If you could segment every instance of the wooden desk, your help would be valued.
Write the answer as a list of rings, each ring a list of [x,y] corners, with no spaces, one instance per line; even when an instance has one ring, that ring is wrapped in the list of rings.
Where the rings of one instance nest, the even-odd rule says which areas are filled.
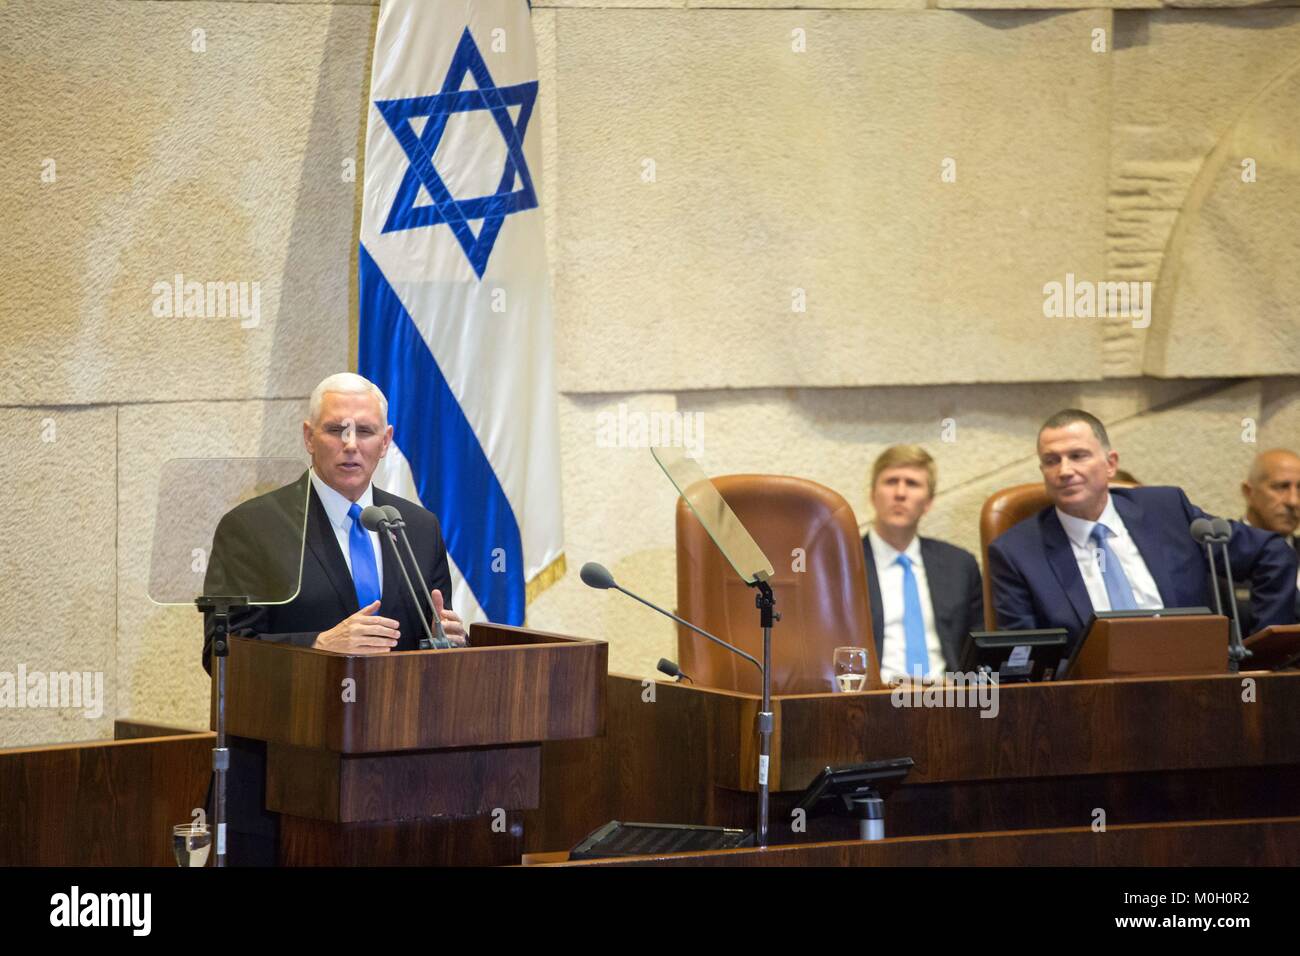
[[[840,818],[811,819],[804,833],[793,832],[791,812],[798,794],[824,766],[911,755],[917,767],[886,804],[887,833],[898,836],[1089,827],[1102,811],[1108,825],[1289,816],[1300,808],[1300,673],[1254,674],[1099,680],[1000,687],[995,718],[969,707],[901,707],[893,691],[775,697],[772,778],[772,843],[824,841],[855,836],[852,821]],[[655,682],[652,702],[642,680],[613,674],[608,679],[606,737],[584,741],[549,742],[543,746],[542,809],[526,815],[526,851],[565,850],[608,820],[755,826],[757,696]]]
[[[1115,826],[1100,834],[1087,827],[953,835],[937,837],[902,837],[876,841],[841,841],[686,853],[664,854],[570,862],[567,852],[527,854],[522,863],[528,866],[600,867],[663,867],[910,866],[1208,866],[1291,866],[1300,856],[1300,817]]]
[[[805,834],[791,833],[789,812],[797,793],[823,765],[910,754],[918,763],[908,783],[887,801],[888,841],[791,859],[835,863],[839,852],[870,863],[1090,863],[1300,864],[1294,817],[1300,805],[1300,673],[1082,682],[1001,688],[998,718],[980,718],[978,710],[894,708],[887,692],[775,698],[773,842],[825,843],[855,835],[849,820],[811,820]],[[609,820],[754,826],[754,697],[663,683],[654,685],[654,703],[644,701],[642,680],[614,675],[606,679],[606,736],[542,744],[540,809],[525,812],[524,846],[528,851],[565,850]],[[0,789],[8,812],[0,816],[0,865],[171,865],[170,826],[184,821],[204,801],[213,735],[197,734],[0,751]],[[1114,843],[1089,842],[1094,809],[1103,808]],[[1254,681],[1254,703],[1241,700],[1246,677]],[[122,735],[161,730],[121,728]]]
[[[203,808],[210,772],[215,735],[208,732],[170,732],[165,736],[140,738],[141,726],[119,721],[116,740],[0,750],[0,789],[5,807],[0,816],[0,866],[175,866],[171,844],[172,826],[191,822],[194,808]]]

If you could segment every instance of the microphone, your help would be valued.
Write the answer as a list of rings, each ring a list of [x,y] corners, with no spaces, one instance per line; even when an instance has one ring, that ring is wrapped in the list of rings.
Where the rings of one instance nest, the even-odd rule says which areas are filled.
[[[381,539],[388,541],[393,560],[396,561],[411,597],[415,602],[417,614],[424,629],[426,636],[420,639],[419,646],[421,650],[432,648],[434,639],[427,622],[424,618],[423,609],[415,595],[415,591],[406,568],[401,559],[395,543],[395,537],[388,528],[389,521],[383,509],[373,504],[362,510],[360,517],[361,524],[366,530],[378,533]]]
[[[1214,517],[1211,523],[1217,539],[1221,546],[1223,562],[1228,584],[1228,592],[1231,611],[1231,643],[1229,653],[1231,672],[1236,673],[1239,669],[1240,662],[1250,656],[1251,652],[1243,646],[1239,615],[1228,547],[1232,532],[1231,526],[1227,520],[1221,517]]]
[[[685,627],[752,663],[762,674],[763,666],[757,659],[736,647],[628,590],[617,584],[610,572],[604,566],[594,562],[588,562],[581,568],[580,577],[584,584],[596,589],[615,589],[673,620]]]
[[[1219,588],[1217,571],[1214,556],[1214,545],[1220,545],[1227,581],[1230,606],[1230,629],[1229,668],[1231,673],[1237,673],[1241,661],[1251,654],[1242,644],[1238,609],[1228,547],[1232,532],[1231,524],[1223,517],[1200,517],[1190,522],[1189,531],[1194,540],[1205,547],[1210,568],[1216,611],[1220,616],[1224,614],[1223,604]]]
[[[679,681],[683,679],[693,684],[693,680],[679,668],[677,663],[665,658],[661,658],[658,663],[657,668],[660,672]]]
[[[616,583],[610,573],[604,566],[594,562],[586,562],[580,570],[580,579],[589,586],[596,589],[608,589],[617,587]]]
[[[1210,569],[1213,585],[1213,594],[1216,613],[1222,616],[1224,613],[1221,594],[1219,588],[1217,570],[1212,547],[1212,540],[1215,536],[1214,528],[1209,518],[1199,517],[1192,521],[1189,527],[1189,531],[1194,540],[1205,547]]]
[[[444,648],[453,646],[443,627],[440,616],[432,602],[431,593],[420,570],[419,565],[405,529],[406,524],[400,512],[395,506],[386,505],[381,507],[391,528],[396,528],[419,582],[421,590],[428,602],[436,636],[435,647]],[[422,614],[422,605],[418,605],[421,609]]]

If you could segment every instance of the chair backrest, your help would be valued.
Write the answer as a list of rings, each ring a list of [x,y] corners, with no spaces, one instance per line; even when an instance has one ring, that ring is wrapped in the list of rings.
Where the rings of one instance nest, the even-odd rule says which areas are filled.
[[[983,505],[980,517],[980,533],[983,582],[985,627],[990,630],[996,629],[996,613],[992,598],[992,590],[988,559],[990,543],[1019,522],[1036,514],[1051,503],[1041,482],[1013,486],[994,492]],[[1110,487],[1135,487],[1131,482],[1111,482]]]
[[[781,619],[774,625],[772,644],[773,694],[826,693],[834,689],[833,651],[838,646],[859,645],[868,648],[868,687],[879,687],[879,665],[876,659],[862,545],[854,512],[838,492],[811,481],[787,476],[733,475],[714,479],[715,486],[771,562],[775,573],[771,583]],[[740,579],[685,503],[679,499],[676,516],[678,614],[762,660],[762,635],[755,597],[758,592]],[[679,666],[699,685],[751,693],[761,692],[761,675],[751,664],[684,628],[678,628]]]

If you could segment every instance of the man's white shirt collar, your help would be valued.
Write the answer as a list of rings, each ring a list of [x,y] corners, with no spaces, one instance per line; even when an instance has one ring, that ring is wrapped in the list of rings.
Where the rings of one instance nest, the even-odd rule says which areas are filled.
[[[1115,508],[1113,496],[1108,493],[1106,506],[1098,519],[1094,521],[1071,516],[1057,507],[1056,514],[1067,536],[1077,548],[1086,549],[1091,547],[1091,536],[1093,528],[1099,523],[1106,525],[1111,533],[1110,537],[1118,538],[1127,536],[1127,531],[1122,519]]]
[[[900,552],[882,538],[872,526],[868,533],[877,566],[882,568],[894,564],[900,554],[906,554],[913,566],[921,565],[920,535],[914,535],[911,541],[905,550]]]
[[[349,532],[351,528],[351,519],[348,514],[352,503],[348,498],[324,482],[315,472],[313,467],[309,472],[312,483],[325,509],[331,525],[341,531]],[[363,509],[373,504],[373,482],[370,482],[356,503]]]

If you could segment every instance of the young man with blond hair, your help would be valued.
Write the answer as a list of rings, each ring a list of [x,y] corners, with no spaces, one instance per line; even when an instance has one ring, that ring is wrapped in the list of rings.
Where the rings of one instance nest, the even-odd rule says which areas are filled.
[[[982,582],[977,560],[968,552],[944,541],[918,536],[920,520],[931,508],[937,486],[937,468],[931,455],[918,445],[895,445],[885,450],[873,464],[870,491],[875,514],[863,544],[871,601],[874,638],[883,681],[932,680],[958,669],[962,645],[969,631],[983,628]]]

